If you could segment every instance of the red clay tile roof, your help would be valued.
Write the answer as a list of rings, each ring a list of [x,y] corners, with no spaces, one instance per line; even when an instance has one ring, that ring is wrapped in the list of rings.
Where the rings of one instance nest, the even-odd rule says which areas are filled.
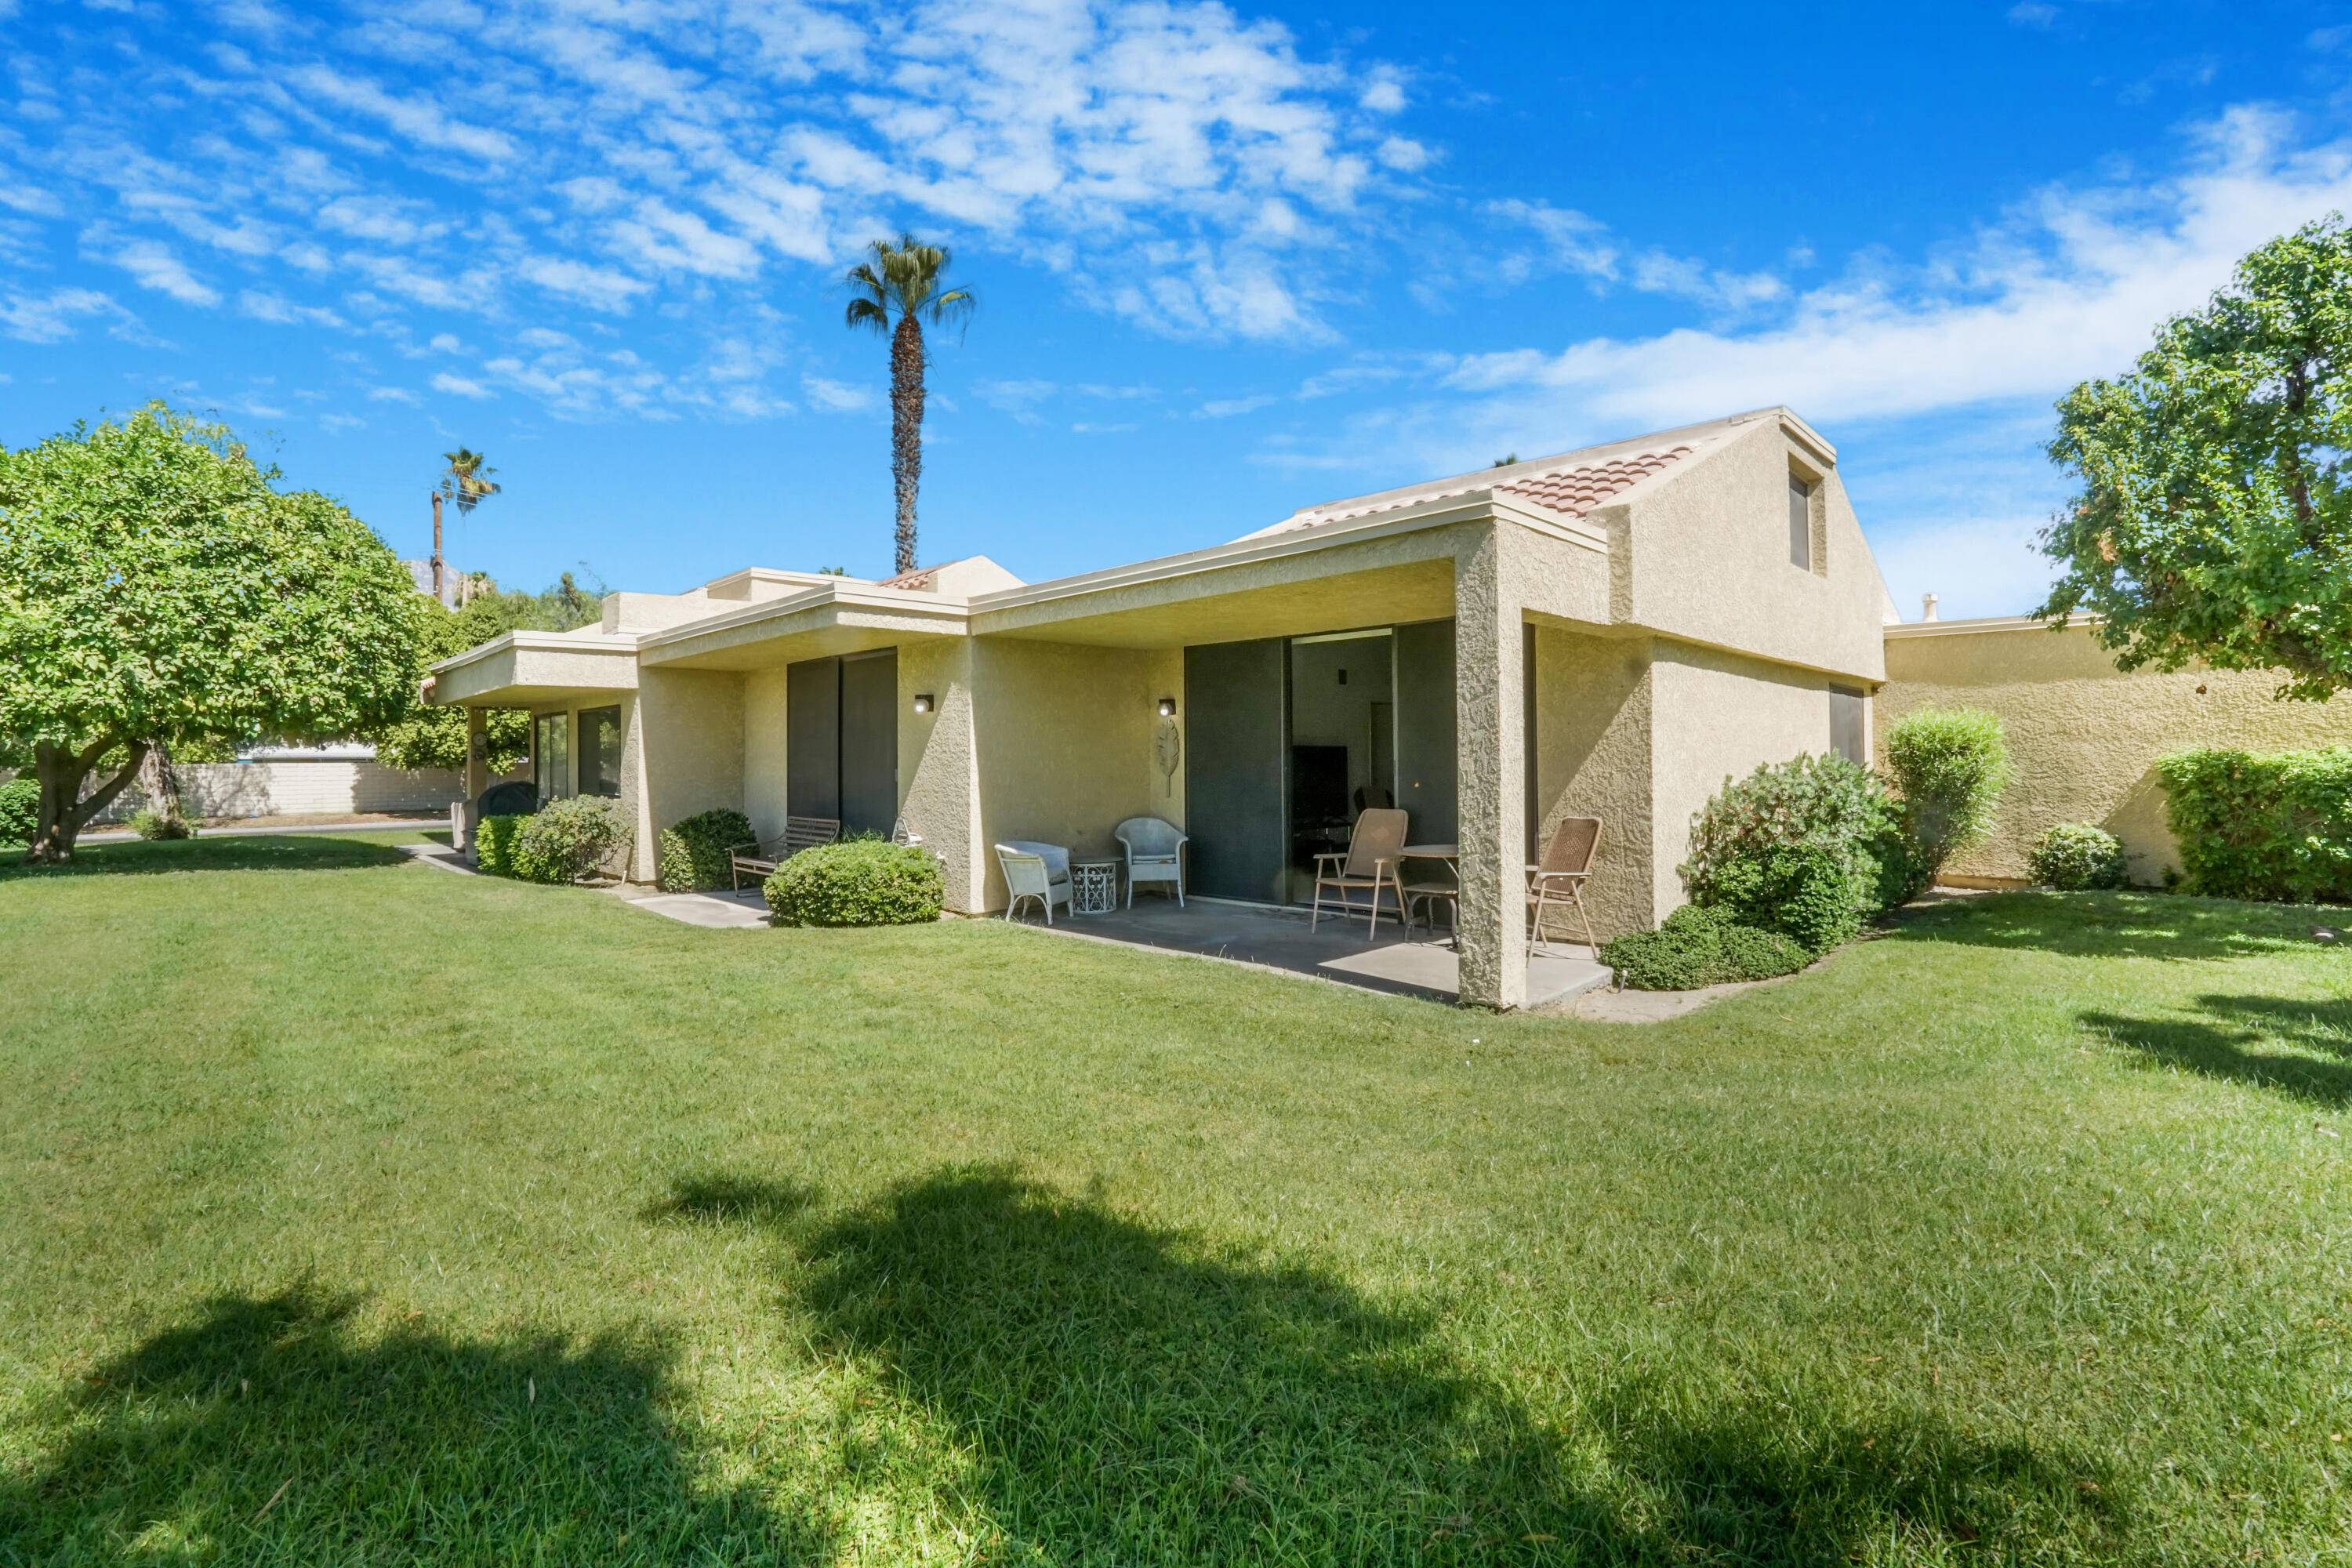
[[[928,567],[919,567],[880,581],[874,585],[883,588],[919,591],[930,589],[936,575],[944,566],[956,563],[952,561]]]
[[[1498,483],[1485,480],[1484,475],[1466,476],[1446,488],[1371,499],[1360,504],[1342,503],[1328,509],[1308,509],[1273,531],[1310,528],[1488,489],[1567,516],[1580,517],[1610,499],[1668,468],[1696,449],[1688,444],[1593,462],[1566,464],[1518,476]]]

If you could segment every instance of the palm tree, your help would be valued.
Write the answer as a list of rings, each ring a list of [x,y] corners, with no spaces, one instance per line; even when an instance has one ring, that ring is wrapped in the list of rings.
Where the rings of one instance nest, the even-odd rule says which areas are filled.
[[[869,329],[891,341],[892,467],[896,501],[896,573],[917,569],[917,500],[920,473],[927,353],[921,326],[961,325],[977,306],[976,297],[966,288],[943,288],[943,277],[951,260],[948,247],[921,244],[911,234],[902,234],[896,243],[877,239],[868,246],[870,260],[853,267],[845,279],[854,296],[845,311],[847,327]]]
[[[444,499],[454,500],[461,515],[467,515],[481,500],[499,492],[501,487],[488,478],[497,470],[487,466],[486,456],[460,446],[457,451],[442,454],[448,466],[432,495],[434,521],[433,591],[436,601],[446,602],[443,588],[442,521]]]

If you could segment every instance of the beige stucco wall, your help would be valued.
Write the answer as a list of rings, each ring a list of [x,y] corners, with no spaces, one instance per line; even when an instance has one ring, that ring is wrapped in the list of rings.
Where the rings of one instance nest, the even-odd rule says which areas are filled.
[[[971,671],[973,642],[969,637],[917,639],[899,646],[898,659],[899,702],[898,773],[901,813],[908,826],[942,861],[946,908],[960,913],[973,913],[984,907],[986,858],[981,839]],[[919,692],[931,695],[935,708],[928,716],[913,713],[913,697]]]
[[[1154,739],[1160,722],[1156,700],[1180,690],[1181,650],[1081,647],[1006,637],[974,638],[971,652],[982,858],[980,908],[1001,908],[1005,897],[1002,876],[986,847],[1008,839],[1030,839],[1067,846],[1076,859],[1118,858],[1112,829],[1129,816],[1159,816],[1182,825],[1181,767],[1171,791],[1154,766]]]
[[[1654,714],[1652,789],[1655,833],[1652,876],[1655,914],[1661,917],[1686,900],[1677,868],[1688,854],[1691,820],[1728,778],[1745,776],[1759,765],[1832,752],[1830,678],[1811,671],[1660,638],[1652,648]]]
[[[766,838],[781,834],[785,826],[787,769],[786,673],[782,664],[744,673],[741,685],[742,742],[742,809],[751,821],[756,837]]]
[[[1607,529],[1612,541],[1612,621],[1874,682],[1883,674],[1885,590],[1834,465],[1766,416],[1728,442],[1669,468],[1629,503],[1595,510],[1590,521]],[[1793,468],[1815,484],[1813,568],[1799,568],[1788,559],[1788,479]]]
[[[2153,766],[2167,752],[2207,744],[2273,750],[2352,743],[2352,703],[2341,699],[2324,704],[2273,701],[2276,676],[2191,669],[2170,674],[2119,671],[2087,627],[1977,630],[1955,622],[1950,630],[1919,636],[1907,630],[1885,638],[1888,683],[1878,694],[1875,732],[1880,738],[1898,717],[1925,707],[1979,707],[2002,719],[2016,774],[2002,799],[1991,840],[1946,868],[1952,877],[1999,881],[2026,878],[2026,853],[2042,829],[2064,820],[2104,826],[2124,842],[2134,880],[2152,884],[2179,861],[2164,817],[2164,797]]]
[[[744,677],[735,672],[646,668],[641,671],[636,700],[625,716],[624,779],[637,778],[643,804],[638,812],[638,852],[630,874],[632,880],[651,881],[656,874],[656,837],[662,828],[696,813],[715,808],[744,808]]]
[[[1658,914],[1651,875],[1654,833],[1650,784],[1653,690],[1649,640],[1593,636],[1538,625],[1535,634],[1536,769],[1538,847],[1564,816],[1601,816],[1603,826],[1593,873],[1584,894],[1587,910],[1600,940],[1652,924]]]

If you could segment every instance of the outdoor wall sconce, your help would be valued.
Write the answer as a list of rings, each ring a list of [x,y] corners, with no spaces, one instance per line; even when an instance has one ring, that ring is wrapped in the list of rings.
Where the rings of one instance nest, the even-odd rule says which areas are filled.
[[[1173,718],[1176,712],[1176,701],[1171,696],[1160,699],[1157,705],[1159,714],[1164,718]]]
[[[913,701],[913,711],[918,715],[932,713],[934,707],[934,694],[921,693],[915,695]]]

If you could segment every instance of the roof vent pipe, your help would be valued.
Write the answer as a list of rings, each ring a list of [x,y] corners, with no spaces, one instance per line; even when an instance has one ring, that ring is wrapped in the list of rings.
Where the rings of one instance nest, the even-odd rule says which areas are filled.
[[[1922,618],[1924,622],[1935,622],[1938,620],[1938,599],[1937,595],[1930,593],[1923,595],[1923,615]]]

